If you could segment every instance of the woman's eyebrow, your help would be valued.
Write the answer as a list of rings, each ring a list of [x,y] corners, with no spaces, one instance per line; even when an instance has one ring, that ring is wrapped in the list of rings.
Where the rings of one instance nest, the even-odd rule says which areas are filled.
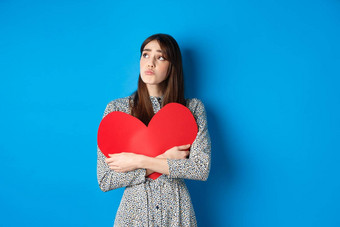
[[[147,51],[151,52],[153,50],[149,49],[145,49],[142,51]],[[162,50],[155,50],[158,52],[162,53]]]

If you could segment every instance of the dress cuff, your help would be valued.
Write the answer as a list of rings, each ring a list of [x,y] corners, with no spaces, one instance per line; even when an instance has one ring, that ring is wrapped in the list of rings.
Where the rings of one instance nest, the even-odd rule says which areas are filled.
[[[130,182],[134,185],[144,183],[146,180],[146,169],[142,168],[140,169],[136,169],[135,172],[135,177],[133,181],[134,182]]]
[[[167,157],[167,160],[166,158],[169,170],[169,175],[166,176],[169,178],[176,178],[175,173],[176,175],[176,171],[174,171],[175,165],[175,161],[177,160],[172,159],[168,159]]]

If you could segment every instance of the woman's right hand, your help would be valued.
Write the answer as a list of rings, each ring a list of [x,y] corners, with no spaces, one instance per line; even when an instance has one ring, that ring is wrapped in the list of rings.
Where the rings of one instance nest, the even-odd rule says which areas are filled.
[[[189,155],[190,151],[187,149],[189,149],[191,145],[190,144],[186,144],[188,145],[176,146],[168,150],[161,155],[160,156],[161,158],[176,159],[186,159]]]

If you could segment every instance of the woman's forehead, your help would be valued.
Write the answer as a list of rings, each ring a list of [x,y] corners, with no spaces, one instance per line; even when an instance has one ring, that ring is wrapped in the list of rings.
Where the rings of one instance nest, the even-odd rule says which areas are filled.
[[[161,52],[163,52],[160,46],[158,41],[157,40],[153,40],[151,41],[146,45],[145,46],[143,50],[144,51],[155,51],[163,53]]]

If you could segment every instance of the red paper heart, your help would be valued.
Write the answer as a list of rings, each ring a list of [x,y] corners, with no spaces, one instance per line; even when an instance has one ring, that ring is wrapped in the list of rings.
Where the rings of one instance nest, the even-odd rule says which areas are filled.
[[[97,138],[98,146],[104,155],[107,157],[111,154],[126,152],[145,155],[151,157],[155,157],[163,153],[172,147],[181,145],[192,144],[196,137],[198,129],[195,119],[188,108],[178,103],[169,103],[159,110],[153,117],[147,126],[140,120],[126,113],[118,111],[111,112],[103,118],[99,126]],[[162,174],[159,173],[152,173],[148,177],[155,180]]]

